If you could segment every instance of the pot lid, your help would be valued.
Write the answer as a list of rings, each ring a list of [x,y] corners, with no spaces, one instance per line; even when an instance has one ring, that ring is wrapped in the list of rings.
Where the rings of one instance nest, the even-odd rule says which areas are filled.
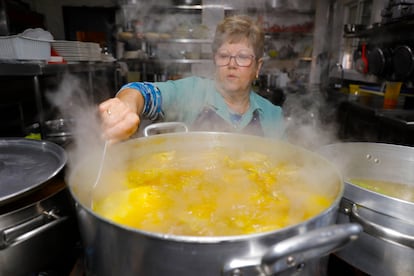
[[[406,78],[410,76],[414,69],[414,54],[411,48],[411,47],[404,45],[405,46],[400,46],[395,49],[394,48],[393,57],[393,68],[395,75],[397,79],[402,79]]]
[[[67,157],[63,148],[51,142],[26,139],[24,138],[2,138],[0,141],[0,206],[1,206],[25,195],[40,187],[49,180],[58,174],[62,170],[66,163]]]
[[[387,57],[388,52],[386,49],[382,49],[378,47],[370,51],[368,55],[368,61],[369,67],[368,69],[371,74],[375,75],[380,76],[384,74],[387,68],[388,64],[388,55]]]

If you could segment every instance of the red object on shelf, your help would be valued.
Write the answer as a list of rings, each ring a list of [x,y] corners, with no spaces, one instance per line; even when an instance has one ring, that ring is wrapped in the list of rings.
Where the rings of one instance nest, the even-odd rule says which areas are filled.
[[[51,57],[49,61],[48,60],[48,64],[67,64],[67,62],[63,57],[58,54],[58,52],[53,49],[53,46],[51,49]]]
[[[363,66],[363,72],[364,74],[368,73],[368,60],[366,50],[366,43],[363,43],[362,46],[362,52],[361,57],[363,64],[364,68]]]

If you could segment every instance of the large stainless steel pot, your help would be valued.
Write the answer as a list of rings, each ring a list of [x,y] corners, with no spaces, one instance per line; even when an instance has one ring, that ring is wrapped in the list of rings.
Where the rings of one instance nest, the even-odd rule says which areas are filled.
[[[325,260],[321,258],[357,237],[361,227],[356,224],[331,226],[336,219],[337,210],[343,189],[343,181],[337,170],[325,159],[315,154],[287,143],[254,136],[209,132],[189,132],[164,134],[134,139],[110,148],[107,152],[106,160],[130,159],[145,154],[168,150],[197,152],[203,149],[220,147],[258,152],[289,162],[295,162],[308,172],[317,172],[319,177],[315,183],[322,189],[333,189],[337,191],[337,196],[333,203],[326,210],[314,217],[297,225],[270,232],[247,235],[215,237],[200,237],[169,235],[146,232],[116,224],[91,211],[91,196],[97,192],[92,189],[98,169],[96,160],[87,158],[73,167],[68,180],[69,186],[76,201],[81,234],[85,251],[85,263],[87,275],[239,275],[271,275],[278,273],[289,275],[296,271],[300,271],[305,275],[323,275],[326,267],[319,265]]]
[[[338,218],[338,223],[346,223],[353,220],[363,226],[364,231],[358,240],[337,253],[340,258],[361,270],[371,275],[414,275],[414,220],[413,216],[414,210],[414,203],[397,198],[387,196],[351,184],[348,179],[359,178],[381,180],[414,185],[414,148],[405,146],[369,142],[355,143],[341,143],[324,146],[317,151],[332,161],[341,171],[345,180],[345,189],[343,198],[340,205],[340,212]]]
[[[54,269],[58,270],[68,263],[68,258],[73,257],[76,243],[79,239],[74,210],[73,201],[63,180],[62,172],[67,160],[64,150],[55,144],[50,142],[30,140],[21,138],[2,138],[0,142],[0,275],[34,275],[47,269]]]

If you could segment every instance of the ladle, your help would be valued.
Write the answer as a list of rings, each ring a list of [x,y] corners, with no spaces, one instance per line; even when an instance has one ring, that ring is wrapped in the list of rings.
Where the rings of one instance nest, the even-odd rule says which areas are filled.
[[[161,123],[155,123],[148,126],[144,129],[144,136],[151,136],[150,132],[153,130],[162,131],[170,131],[177,130],[177,128],[183,128],[184,132],[188,132],[188,129],[186,125],[180,122],[165,122]],[[93,192],[96,188],[101,179],[102,174],[106,156],[108,144],[110,142],[106,141],[105,141],[99,166],[97,176],[94,183],[92,190]]]
[[[105,161],[106,153],[107,151],[108,141],[105,141],[104,145],[100,162],[96,179],[95,180],[93,187],[93,189],[94,191],[97,185],[100,181],[103,170],[104,165]]]

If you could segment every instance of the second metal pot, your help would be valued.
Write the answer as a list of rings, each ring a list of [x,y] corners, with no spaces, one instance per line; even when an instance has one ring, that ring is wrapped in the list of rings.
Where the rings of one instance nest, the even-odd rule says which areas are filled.
[[[358,240],[337,253],[339,257],[360,270],[371,275],[414,275],[414,220],[412,215],[414,211],[414,202],[410,202],[380,194],[354,185],[346,179],[358,178],[388,181],[410,185],[414,185],[414,148],[405,146],[379,143],[341,143],[324,146],[317,151],[336,164],[344,176],[346,184],[343,198],[341,202],[338,219],[338,223],[358,222],[363,226],[364,231]]]

